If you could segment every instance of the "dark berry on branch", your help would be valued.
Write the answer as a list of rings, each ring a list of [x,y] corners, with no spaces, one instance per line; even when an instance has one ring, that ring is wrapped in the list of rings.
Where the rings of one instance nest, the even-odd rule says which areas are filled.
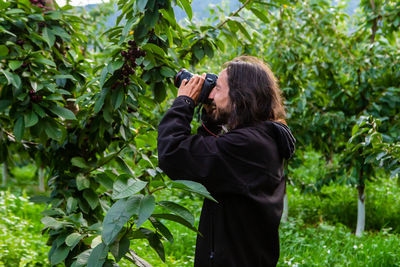
[[[38,25],[41,29],[42,28],[46,26],[47,25],[43,22],[39,22]]]
[[[36,94],[35,90],[30,90],[29,93],[31,96],[35,95]]]
[[[128,83],[129,85],[130,79],[129,78],[125,78],[125,83]]]
[[[44,5],[41,3],[40,3],[36,5],[38,6],[36,7],[43,8],[44,8]]]
[[[145,57],[147,55],[146,51],[142,50],[140,53],[142,57]]]
[[[24,62],[21,66],[22,68],[26,68],[28,65],[28,63]]]
[[[129,45],[134,47],[135,45],[136,47],[136,42],[133,40],[129,40],[128,43]]]
[[[129,70],[130,74],[134,74],[135,72],[135,70],[133,69],[131,69]]]
[[[24,44],[24,40],[18,39],[16,42],[16,44],[22,46]]]
[[[120,82],[116,81],[118,82],[116,82],[112,85],[112,89],[115,89],[119,86]]]
[[[129,74],[129,72],[126,68],[124,71],[123,69],[123,74],[124,76],[128,76]]]
[[[127,56],[127,52],[125,51],[121,51],[121,56],[126,57]]]

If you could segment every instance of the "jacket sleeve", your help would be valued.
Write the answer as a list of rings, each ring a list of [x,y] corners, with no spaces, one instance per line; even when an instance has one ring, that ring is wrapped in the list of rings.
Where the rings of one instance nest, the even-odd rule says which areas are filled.
[[[182,179],[195,181],[201,183],[211,192],[218,192],[223,188],[228,191],[234,191],[241,190],[242,184],[238,181],[229,180],[227,173],[231,172],[233,167],[231,163],[227,158],[227,153],[231,153],[235,146],[231,146],[233,139],[240,145],[241,141],[234,137],[236,134],[225,134],[219,137],[209,136],[204,136],[199,134],[191,135],[191,128],[190,123],[192,119],[194,110],[194,101],[190,98],[185,96],[181,96],[176,99],[159,124],[158,133],[158,155],[159,167],[172,179]]]

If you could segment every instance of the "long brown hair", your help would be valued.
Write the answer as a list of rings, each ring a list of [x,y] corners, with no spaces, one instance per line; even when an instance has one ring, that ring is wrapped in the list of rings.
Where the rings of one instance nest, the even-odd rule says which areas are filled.
[[[271,121],[279,121],[286,124],[285,120],[286,114],[283,103],[282,92],[279,87],[276,78],[266,63],[255,57],[249,56],[240,56],[224,64],[227,69],[229,92],[229,96],[231,100],[232,108],[232,113],[228,122],[228,126],[232,129],[244,125],[251,124],[255,122],[270,120]]]

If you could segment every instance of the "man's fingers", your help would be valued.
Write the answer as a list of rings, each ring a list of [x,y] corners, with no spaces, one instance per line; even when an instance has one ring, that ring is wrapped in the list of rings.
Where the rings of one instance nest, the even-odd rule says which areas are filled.
[[[187,79],[183,79],[179,88],[180,89],[186,86],[188,82],[188,80]]]

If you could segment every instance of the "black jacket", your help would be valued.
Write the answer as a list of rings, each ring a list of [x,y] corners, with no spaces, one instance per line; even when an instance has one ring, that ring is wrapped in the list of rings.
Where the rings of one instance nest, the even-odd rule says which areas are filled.
[[[258,267],[275,266],[279,257],[279,236],[278,229],[282,213],[285,184],[283,172],[283,158],[290,158],[294,151],[294,145],[295,141],[288,127],[283,124],[267,121],[236,129],[217,137],[212,136],[205,131],[203,127],[198,128],[198,134],[192,136],[190,125],[194,110],[194,104],[191,98],[184,96],[180,96],[174,102],[160,123],[158,131],[158,156],[160,168],[172,179],[183,179],[196,181],[204,185],[218,202],[204,200],[199,229],[203,236],[198,235],[196,244],[195,267],[212,266],[219,266],[228,267],[240,266]],[[216,129],[213,124],[206,128]]]

